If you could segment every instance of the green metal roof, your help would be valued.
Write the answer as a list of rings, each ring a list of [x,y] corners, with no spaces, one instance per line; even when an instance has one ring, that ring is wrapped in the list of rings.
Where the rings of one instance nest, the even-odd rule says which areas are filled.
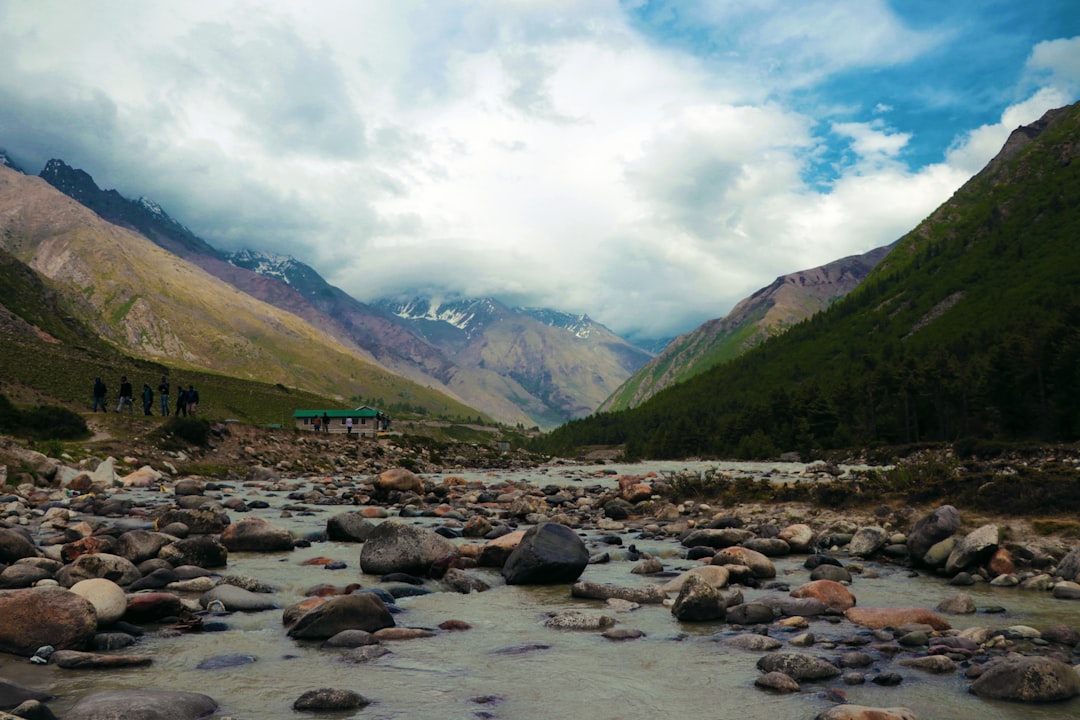
[[[306,418],[323,417],[324,415],[329,418],[368,418],[385,417],[385,414],[375,409],[368,406],[362,406],[362,407],[349,410],[337,410],[333,409],[321,410],[296,410],[294,413],[294,418]]]

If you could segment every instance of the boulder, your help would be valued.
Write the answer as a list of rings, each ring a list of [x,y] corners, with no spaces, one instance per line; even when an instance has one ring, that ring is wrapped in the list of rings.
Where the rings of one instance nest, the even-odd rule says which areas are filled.
[[[121,586],[125,586],[140,579],[142,575],[131,561],[117,555],[106,553],[93,553],[80,556],[57,572],[57,579],[60,584],[69,587],[83,580],[94,578],[103,578],[112,581]]]
[[[73,585],[69,590],[85,599],[94,606],[98,627],[105,627],[121,619],[125,614],[127,607],[127,599],[124,591],[119,585],[112,581],[104,578],[94,578],[81,581]]]
[[[526,530],[516,530],[499,537],[490,540],[481,548],[477,562],[478,566],[502,568],[506,561],[520,543],[525,534]]]
[[[398,572],[424,576],[435,562],[458,553],[452,542],[431,530],[397,521],[386,521],[377,525],[363,545],[360,558],[361,569],[365,574],[382,575]]]
[[[17,563],[6,568],[0,575],[0,589],[10,589],[27,588],[33,586],[41,580],[53,578],[53,573],[45,568],[33,565]]]
[[[724,639],[723,643],[728,646],[743,650],[755,652],[765,652],[777,649],[782,646],[782,642],[772,637],[755,633],[732,636]],[[728,610],[730,611],[743,606],[736,606]]]
[[[945,571],[947,575],[954,575],[961,571],[972,568],[988,560],[997,549],[1000,538],[999,527],[993,524],[987,524],[973,531],[963,538],[953,549],[946,562]]]
[[[771,623],[775,619],[776,611],[767,604],[756,602],[737,604],[727,608],[726,619],[730,623],[742,625],[754,625]]]
[[[182,610],[183,604],[179,596],[166,592],[149,592],[129,595],[126,611],[124,617],[127,622],[152,622],[168,617],[177,616]]]
[[[57,650],[50,656],[50,662],[59,667],[67,669],[84,670],[103,670],[134,667],[142,667],[152,664],[153,658],[148,655],[122,655],[86,652],[71,650]]]
[[[959,538],[955,537],[949,537],[931,546],[921,558],[923,564],[928,567],[936,570],[943,569],[950,555],[959,542]]]
[[[810,552],[815,538],[813,530],[806,524],[799,523],[788,526],[782,530],[777,537],[787,543],[792,553],[805,553]]]
[[[305,639],[328,639],[345,630],[362,630],[373,633],[383,628],[396,626],[393,617],[381,599],[373,593],[361,593],[332,597],[317,605],[299,618],[287,632],[290,637]]]
[[[921,561],[932,546],[952,536],[960,528],[960,515],[957,509],[949,504],[937,508],[917,521],[907,536],[907,544],[910,556]]]
[[[632,588],[592,582],[576,582],[571,589],[572,597],[602,600],[608,600],[613,599],[642,604],[661,604],[669,597],[659,586],[651,585],[639,588]]]
[[[351,690],[334,688],[320,688],[304,692],[293,704],[293,709],[299,711],[334,711],[351,710],[366,707],[371,701],[365,697]]]
[[[108,690],[84,695],[64,716],[64,720],[118,720],[122,718],[137,718],[141,720],[198,720],[209,716],[217,710],[218,704],[208,696],[196,692],[153,690]]]
[[[30,657],[42,646],[50,645],[58,649],[78,649],[83,647],[92,639],[97,627],[97,618],[93,605],[84,598],[67,590],[54,587],[42,587],[0,591],[0,644],[0,651]]]
[[[1076,547],[1065,555],[1057,565],[1056,573],[1064,579],[1068,581],[1080,581],[1080,547]]]
[[[327,520],[326,531],[328,540],[338,542],[365,542],[377,525],[357,511],[336,514]]]
[[[713,556],[711,565],[741,565],[749,568],[755,578],[764,579],[776,577],[775,566],[769,558],[760,552],[744,547],[733,546],[722,549]]]
[[[226,527],[220,537],[220,542],[231,552],[279,552],[293,550],[294,541],[290,533],[286,530],[275,526],[265,519],[257,517],[248,517]]]
[[[839,676],[841,672],[840,668],[826,661],[810,655],[798,653],[774,653],[760,657],[757,663],[757,668],[763,672],[782,672],[797,681],[810,680],[823,680]]]
[[[821,615],[828,609],[823,602],[815,598],[794,598],[787,595],[772,594],[759,598],[756,602],[763,603],[774,609],[782,615],[790,617],[811,617]]]
[[[968,593],[957,593],[948,596],[940,602],[936,608],[940,612],[948,614],[970,614],[975,613],[977,609],[973,599]]]
[[[790,546],[784,541],[777,538],[752,538],[743,542],[740,547],[757,552],[767,557],[781,557],[790,554]]]
[[[791,592],[791,596],[795,598],[814,598],[823,602],[827,608],[843,612],[856,604],[856,598],[843,584],[830,580],[814,580],[799,587]]]
[[[735,546],[756,536],[752,531],[739,528],[728,528],[710,529],[709,528],[693,530],[686,534],[681,540],[682,545],[686,547],[693,547],[704,546],[718,549]]]
[[[424,493],[423,483],[419,477],[409,470],[402,468],[396,468],[382,472],[373,479],[373,484],[377,491],[386,492],[390,491]]]
[[[837,582],[848,583],[852,582],[852,576],[848,570],[840,566],[829,564],[820,564],[811,571],[810,580],[829,580]]]
[[[1080,600],[1080,583],[1062,580],[1054,585],[1052,591],[1052,596],[1057,599],[1074,600]]]
[[[1026,702],[1046,702],[1067,700],[1080,695],[1080,674],[1071,666],[1054,658],[1033,656],[1009,656],[989,662],[984,672],[973,682],[970,691],[982,698]]]
[[[121,534],[117,539],[114,549],[114,553],[137,565],[149,559],[156,558],[162,547],[174,541],[172,537],[163,533],[140,529],[136,529]]]
[[[572,583],[581,575],[588,563],[589,553],[582,539],[572,530],[563,525],[549,522],[539,524],[527,530],[517,547],[509,557],[502,569],[501,574],[509,585],[526,585]]]
[[[940,615],[928,609],[912,607],[872,608],[863,607],[853,607],[844,612],[845,617],[855,624],[876,629],[888,627],[898,628],[902,626],[914,623],[928,625],[933,629],[939,631],[951,629],[949,623]]]
[[[29,537],[18,529],[0,529],[0,564],[10,564],[20,559],[30,557],[36,557],[40,554]]]
[[[729,571],[724,567],[717,565],[707,565],[693,568],[680,574],[662,586],[662,590],[666,593],[680,592],[689,576],[697,576],[716,588],[722,588],[727,585],[729,578]]]
[[[202,595],[199,599],[200,605],[205,608],[215,601],[221,602],[227,611],[255,612],[281,608],[280,604],[267,594],[253,592],[246,589],[228,584],[220,584]]]
[[[54,699],[53,695],[24,687],[0,678],[0,711],[9,711],[25,702],[29,700],[33,700],[44,702]]]
[[[182,539],[165,546],[159,551],[159,556],[175,567],[186,565],[192,565],[203,568],[214,568],[223,567],[227,564],[228,552],[224,545],[214,538],[208,535],[197,535]]]
[[[699,575],[690,575],[686,579],[671,609],[672,615],[677,619],[684,622],[716,621],[725,619],[726,612],[726,603],[719,590]]]
[[[229,525],[230,521],[227,513],[219,508],[211,507],[200,507],[196,508],[173,508],[165,511],[155,520],[155,527],[159,529],[174,523],[180,523],[186,526],[190,534],[194,535],[205,534],[219,534]]]
[[[885,546],[889,537],[888,532],[882,528],[877,526],[860,527],[854,535],[848,545],[849,554],[859,557],[869,557]]]
[[[796,681],[789,676],[781,672],[768,672],[758,677],[755,681],[755,686],[771,691],[785,693],[792,693],[800,691],[800,687]]]

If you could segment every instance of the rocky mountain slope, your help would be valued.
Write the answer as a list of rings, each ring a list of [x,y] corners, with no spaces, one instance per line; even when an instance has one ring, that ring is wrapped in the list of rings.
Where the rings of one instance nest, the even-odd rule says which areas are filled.
[[[52,159],[40,177],[110,221],[140,233],[161,246],[255,298],[300,317],[318,329],[359,350],[363,357],[419,384],[435,388],[504,423],[550,427],[592,411],[631,372],[647,360],[649,356],[604,329],[591,339],[586,335],[566,346],[561,335],[552,334],[547,342],[528,353],[529,361],[546,370],[541,382],[527,377],[534,369],[516,368],[514,354],[496,361],[492,356],[496,352],[488,342],[484,360],[478,352],[459,353],[471,336],[461,334],[441,320],[429,325],[359,301],[327,282],[316,270],[292,257],[250,250],[226,254],[209,245],[147,198],[129,201],[113,190],[100,190],[87,173]],[[537,309],[537,325],[551,326],[561,314]],[[592,364],[599,375],[597,381],[583,384],[581,367]]]
[[[344,400],[352,396],[403,398],[433,411],[471,414],[476,411],[446,396],[409,381],[363,359],[363,351],[326,334],[292,314],[261,302],[153,243],[140,234],[108,222],[43,181],[0,166],[0,247],[81,301],[72,305],[80,320],[101,337],[134,356],[168,362],[171,366],[207,369],[225,375],[305,388]]]
[[[694,330],[675,339],[661,352],[633,375],[599,406],[599,411],[612,411],[635,407],[665,388],[739,356],[768,338],[781,333],[797,323],[824,309],[853,290],[891,250],[891,245],[860,255],[849,256],[822,266],[778,277],[773,283],[742,300],[724,317],[708,321]]]

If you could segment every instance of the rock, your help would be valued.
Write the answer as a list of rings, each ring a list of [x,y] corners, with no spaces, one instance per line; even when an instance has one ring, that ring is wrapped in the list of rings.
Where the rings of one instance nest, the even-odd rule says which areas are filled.
[[[776,613],[772,607],[763,603],[755,602],[737,604],[727,608],[726,619],[730,623],[742,625],[770,624],[775,618]]]
[[[606,615],[595,615],[576,610],[569,610],[556,613],[547,619],[544,624],[547,628],[562,630],[578,630],[595,631],[605,629],[615,625],[615,619]]]
[[[361,630],[352,629],[342,631],[334,635],[325,641],[321,647],[326,648],[354,648],[377,644],[379,641],[374,637],[373,633]]]
[[[757,552],[767,557],[779,557],[787,555],[791,552],[790,547],[786,542],[777,538],[753,538],[742,543],[739,547]]]
[[[600,635],[606,639],[614,641],[619,641],[639,639],[647,636],[643,631],[633,628],[613,628],[607,630]]]
[[[813,546],[815,537],[812,529],[806,524],[799,523],[788,526],[782,530],[777,537],[787,543],[792,553],[806,553],[810,551]]]
[[[254,656],[240,653],[234,653],[222,655],[214,656],[200,662],[196,667],[197,669],[208,670],[215,670],[242,666],[254,663],[258,660]]]
[[[940,612],[948,614],[970,614],[975,613],[977,609],[974,601],[972,597],[966,593],[957,593],[948,596],[938,604],[936,609]]]
[[[800,685],[792,678],[786,674],[781,672],[768,672],[755,679],[755,686],[765,689],[778,692],[787,693],[800,692]]]
[[[151,622],[167,617],[175,616],[179,614],[183,606],[181,599],[172,593],[162,592],[151,592],[129,595],[125,618],[128,622]]]
[[[371,645],[348,649],[340,655],[339,661],[352,664],[361,664],[370,662],[384,656],[392,654],[389,649],[380,645]]]
[[[933,545],[922,557],[922,563],[928,567],[934,569],[943,569],[950,555],[959,542],[959,538],[953,537],[949,537]]]
[[[115,540],[109,536],[89,536],[64,544],[61,549],[61,558],[67,562],[71,562],[84,555],[91,554],[111,554],[115,546]]]
[[[375,528],[375,524],[358,512],[348,512],[335,515],[327,520],[326,531],[328,540],[338,542],[365,542]]]
[[[386,492],[390,491],[424,493],[423,483],[417,475],[404,468],[397,468],[382,472],[373,479],[373,484],[377,491]]]
[[[722,549],[713,556],[711,565],[741,565],[749,568],[755,578],[772,578],[776,576],[775,566],[769,558],[763,554],[745,547],[734,546]]]
[[[1017,571],[1016,561],[1012,553],[1006,548],[999,547],[993,554],[987,564],[988,569],[991,577],[1013,574]]]
[[[34,700],[44,702],[54,699],[52,695],[21,686],[4,679],[0,679],[0,711],[9,711],[25,702],[29,700]]]
[[[22,558],[36,557],[40,554],[31,540],[20,531],[15,529],[0,529],[0,564],[10,564]]]
[[[197,535],[182,539],[165,546],[159,551],[159,556],[174,566],[192,565],[203,568],[215,568],[227,566],[228,550],[219,541],[207,535]]]
[[[116,655],[68,650],[56,650],[50,658],[50,662],[64,669],[95,670],[104,670],[135,667],[142,667],[152,664],[153,658],[149,656],[131,655]]]
[[[361,569],[364,573],[383,576],[397,571],[416,575],[425,575],[434,563],[444,558],[456,555],[457,551],[452,542],[431,530],[397,521],[390,520],[381,523],[374,529],[363,545],[360,558]]]
[[[935,630],[941,631],[950,629],[950,625],[943,617],[932,611],[922,608],[905,607],[893,608],[875,608],[853,607],[844,612],[845,617],[850,621],[856,624],[871,628],[900,627],[908,624],[915,623],[928,625]]]
[[[123,487],[134,488],[147,488],[159,482],[163,475],[149,466],[144,466],[120,478],[120,483]]]
[[[944,655],[930,655],[923,657],[902,659],[899,663],[901,665],[933,674],[943,674],[955,672],[957,668],[956,662]]]
[[[848,550],[851,555],[859,557],[870,557],[884,546],[888,540],[888,533],[883,528],[875,526],[858,528],[848,545]]]
[[[304,692],[293,704],[293,709],[298,711],[321,710],[349,710],[362,708],[368,705],[371,701],[358,693],[347,689],[321,688]]]
[[[852,582],[852,576],[848,570],[840,566],[829,564],[821,564],[813,569],[810,575],[811,581],[820,580],[829,580],[837,582],[846,583]]]
[[[207,608],[211,602],[220,601],[228,611],[255,612],[281,608],[279,604],[266,594],[252,592],[243,588],[227,584],[219,584],[201,596],[198,601],[202,607]]]
[[[823,602],[815,598],[794,598],[785,595],[773,594],[758,598],[757,601],[775,609],[784,616],[796,616],[809,617],[822,615],[827,609]]]
[[[973,531],[963,538],[951,552],[945,566],[946,574],[953,575],[963,570],[969,569],[987,560],[996,551],[1000,538],[998,525],[988,524]]]
[[[127,600],[124,590],[113,581],[103,578],[94,578],[81,581],[71,587],[70,591],[84,598],[94,606],[98,628],[105,627],[121,619],[125,614],[127,607]]]
[[[637,588],[632,588],[592,582],[577,582],[571,588],[572,597],[602,600],[615,599],[643,604],[659,604],[668,599],[667,595],[659,586],[653,585]]]
[[[814,580],[792,591],[791,596],[795,598],[813,598],[822,601],[828,609],[844,611],[856,605],[856,598],[846,587],[837,582],[830,580]]]
[[[737,545],[756,536],[752,531],[738,528],[722,528],[718,529],[699,529],[691,531],[680,540],[684,547],[692,547],[703,546],[720,549]]]
[[[186,526],[192,535],[211,534],[219,534],[229,525],[230,519],[225,511],[211,507],[202,507],[200,508],[175,508],[167,510],[157,517],[155,523],[155,529],[160,529],[172,523],[181,523]]]
[[[1053,587],[1052,594],[1053,598],[1071,600],[1080,600],[1080,583],[1068,581],[1063,581],[1056,583]]]
[[[236,523],[231,524],[221,533],[220,542],[231,552],[280,552],[293,550],[294,540],[288,531],[274,526],[267,520],[257,517],[247,517]]]
[[[952,536],[960,528],[960,515],[957,509],[950,505],[943,505],[919,519],[908,534],[907,543],[910,556],[915,559],[922,560],[931,547]]]
[[[28,657],[34,655],[38,648],[48,645],[58,649],[76,649],[84,647],[92,639],[97,628],[97,618],[92,604],[82,597],[65,589],[50,587],[42,587],[4,591],[0,591],[0,643],[0,652],[7,652]]]
[[[817,715],[815,720],[919,720],[914,712],[908,708],[902,707],[879,708],[850,704],[842,704],[829,709]]]
[[[726,613],[726,604],[723,597],[717,588],[713,587],[709,582],[697,575],[690,575],[686,580],[672,606],[671,611],[673,616],[680,621],[687,622],[694,622],[724,620]]]
[[[841,669],[826,661],[807,654],[795,653],[773,653],[761,657],[757,663],[758,669],[764,672],[782,672],[797,681],[829,679],[841,675]]]
[[[973,694],[983,698],[1027,702],[1047,702],[1068,700],[1080,694],[1080,674],[1071,666],[1053,658],[1032,656],[1010,656],[991,661],[983,672],[973,683],[970,689]]]
[[[28,564],[17,563],[5,569],[0,574],[0,589],[15,589],[31,587],[40,581],[53,578],[53,573],[44,568]]]
[[[119,720],[126,719],[151,720],[199,720],[212,714],[217,710],[218,704],[210,697],[199,693],[182,691],[140,690],[109,690],[83,695],[64,716],[64,720]]]
[[[500,573],[509,585],[557,584],[574,582],[587,567],[589,555],[583,540],[572,530],[563,525],[547,522],[535,526],[527,530],[520,543],[507,560]]]
[[[775,650],[782,646],[781,642],[775,638],[768,636],[754,633],[733,636],[724,639],[723,643],[728,646],[743,650],[755,652],[765,652]]]
[[[162,547],[174,541],[173,538],[161,532],[156,532],[140,529],[136,529],[124,533],[118,537],[114,550],[116,554],[128,560],[136,565],[146,560],[157,557]]]
[[[1073,581],[1080,582],[1080,545],[1065,555],[1058,564],[1056,570],[1057,575],[1068,581]]]
[[[723,588],[728,584],[729,572],[725,567],[714,565],[707,565],[693,568],[680,574],[662,586],[662,590],[666,593],[679,592],[690,576],[697,576],[716,588]]]
[[[490,585],[483,579],[457,568],[451,568],[447,570],[442,579],[442,583],[447,587],[455,592],[463,594],[468,594],[472,592],[484,592],[490,589]]]
[[[345,630],[362,630],[373,633],[383,628],[395,627],[395,621],[384,603],[377,595],[370,593],[360,593],[329,598],[300,617],[287,633],[291,637],[305,639],[327,639]]]
[[[192,478],[184,478],[177,481],[174,486],[173,491],[176,496],[181,496],[202,495],[205,489],[205,485],[202,481]]]
[[[481,550],[477,562],[479,566],[502,568],[509,557],[516,548],[525,534],[526,530],[516,530],[488,541]]]
[[[80,581],[93,578],[102,578],[110,580],[120,585],[125,586],[141,578],[142,574],[138,570],[130,561],[119,556],[106,553],[95,553],[80,556],[73,562],[61,569],[57,574],[57,579],[61,584],[69,587]]]
[[[1080,631],[1073,627],[1063,624],[1056,624],[1044,629],[1041,634],[1042,639],[1052,643],[1056,643],[1072,647],[1080,645]]]

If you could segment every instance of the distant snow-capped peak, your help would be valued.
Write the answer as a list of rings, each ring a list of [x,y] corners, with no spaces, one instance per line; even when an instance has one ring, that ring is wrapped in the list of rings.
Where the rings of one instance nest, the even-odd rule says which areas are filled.
[[[278,279],[287,284],[291,284],[290,272],[294,267],[296,263],[295,259],[290,256],[267,251],[257,251],[245,248],[229,254],[228,259],[230,264],[250,270],[260,275]]]

